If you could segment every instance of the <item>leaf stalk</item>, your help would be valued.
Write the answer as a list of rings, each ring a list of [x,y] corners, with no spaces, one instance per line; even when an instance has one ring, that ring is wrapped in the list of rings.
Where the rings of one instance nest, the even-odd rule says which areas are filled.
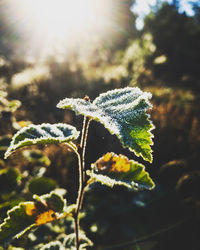
[[[79,213],[82,205],[84,194],[85,193],[84,190],[86,186],[86,179],[85,160],[85,152],[87,140],[88,131],[90,122],[90,118],[86,117],[84,117],[82,133],[81,137],[81,141],[79,149],[77,153],[78,158],[79,174],[79,186],[77,199],[76,204],[76,209],[74,215],[75,226],[76,244],[76,249],[79,250],[80,245],[79,232]]]

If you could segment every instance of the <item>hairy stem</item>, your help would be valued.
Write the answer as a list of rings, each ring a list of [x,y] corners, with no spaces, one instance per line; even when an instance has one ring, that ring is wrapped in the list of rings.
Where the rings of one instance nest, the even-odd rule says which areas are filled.
[[[83,127],[82,131],[80,147],[77,153],[78,158],[79,172],[79,187],[77,199],[76,204],[76,208],[74,216],[75,226],[76,244],[76,249],[78,250],[80,245],[79,232],[79,212],[81,208],[84,195],[84,190],[86,186],[85,161],[85,153],[87,138],[88,130],[90,122],[90,119],[86,117],[84,117]]]

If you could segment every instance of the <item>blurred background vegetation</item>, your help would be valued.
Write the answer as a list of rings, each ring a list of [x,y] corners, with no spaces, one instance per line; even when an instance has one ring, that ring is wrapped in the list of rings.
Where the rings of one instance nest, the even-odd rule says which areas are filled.
[[[64,147],[55,145],[38,148],[32,148],[33,152],[19,151],[5,161],[3,155],[13,134],[20,128],[31,122],[37,124],[44,122],[65,122],[75,125],[80,131],[83,118],[74,116],[73,112],[57,110],[56,105],[64,97],[83,97],[87,95],[92,99],[107,90],[129,86],[137,86],[152,93],[153,108],[150,112],[156,128],[153,132],[155,136],[154,141],[154,160],[152,165],[144,163],[157,186],[153,191],[133,193],[121,188],[110,189],[99,185],[94,186],[85,197],[83,218],[81,224],[95,245],[94,249],[174,250],[172,249],[193,250],[200,249],[199,227],[200,221],[200,171],[199,167],[200,157],[200,5],[198,1],[189,2],[192,14],[180,10],[182,1],[156,1],[150,6],[150,12],[145,16],[143,26],[138,29],[137,22],[139,13],[134,12],[135,0],[108,0],[64,1],[37,1],[26,1],[0,0],[0,169],[0,223],[4,219],[7,210],[22,200],[31,198],[32,193],[46,193],[57,187],[67,189],[66,197],[69,204],[76,200],[78,175],[75,156]],[[87,166],[108,151],[125,154],[136,159],[134,155],[121,148],[120,143],[100,125],[93,122],[89,133],[87,153]],[[33,250],[36,244],[54,239],[65,228],[63,223],[60,230],[54,225],[53,229],[48,226],[43,226],[47,235],[43,235],[44,230],[36,231],[35,234],[13,242],[13,246],[18,246]],[[37,180],[44,187],[43,191],[36,189],[34,183],[34,178],[44,178]]]

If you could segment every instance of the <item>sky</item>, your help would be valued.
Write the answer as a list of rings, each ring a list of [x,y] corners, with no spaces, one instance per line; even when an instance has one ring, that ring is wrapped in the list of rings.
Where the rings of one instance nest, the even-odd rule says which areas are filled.
[[[136,21],[136,25],[137,29],[142,29],[143,27],[143,19],[150,11],[152,5],[153,7],[156,3],[156,0],[136,0],[134,5],[132,9],[133,12],[137,13],[138,17]],[[179,10],[180,12],[184,12],[184,10],[187,14],[188,15],[193,15],[192,5],[189,3],[193,2],[197,2],[200,0],[179,0],[180,4],[180,8]],[[162,0],[160,1],[164,2],[168,1],[166,2],[172,3],[172,0]]]

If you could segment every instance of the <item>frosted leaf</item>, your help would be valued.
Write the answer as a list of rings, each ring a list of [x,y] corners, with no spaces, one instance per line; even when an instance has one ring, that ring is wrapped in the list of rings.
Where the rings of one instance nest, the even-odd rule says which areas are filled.
[[[70,250],[76,250],[75,241],[76,243],[76,237],[75,233],[70,233],[72,234],[65,235],[63,238],[63,244],[65,247],[65,249]],[[93,246],[93,244],[91,240],[87,237],[83,231],[79,231],[79,236],[80,244],[79,248],[80,250],[84,250],[89,249],[87,248]]]
[[[88,117],[101,123],[109,130],[111,134],[115,134],[121,142],[123,146],[134,152],[138,156],[142,156],[146,160],[152,162],[152,154],[151,145],[153,144],[152,139],[153,135],[152,135],[151,131],[154,127],[147,114],[147,110],[152,107],[148,100],[152,97],[150,93],[141,91],[139,88],[134,88],[128,87],[121,89],[116,89],[102,94],[93,101],[92,103],[86,100],[82,99],[77,99],[67,98],[59,102],[57,106],[59,108],[68,109],[72,109],[78,115],[83,115]]]
[[[36,227],[46,223],[54,221],[62,217],[62,213],[64,210],[66,205],[66,201],[59,195],[55,192],[51,192],[50,194],[37,197],[37,201],[32,201],[22,202],[8,211],[8,217],[4,219],[4,222],[0,226],[0,245],[6,244],[10,242],[14,237],[18,238],[22,235],[27,231],[34,227]]]
[[[55,124],[44,123],[40,125],[34,125],[32,124],[19,130],[13,137],[10,145],[5,154],[5,158],[6,158],[13,152],[17,149],[21,147],[26,146],[40,144],[61,143],[67,143],[77,139],[79,135],[79,133],[76,129],[76,128],[70,125],[61,123]]]
[[[150,189],[154,188],[155,184],[154,183],[147,172],[145,171],[145,167],[141,164],[133,160],[129,160],[126,156],[122,155],[117,155],[112,152],[106,154],[102,157],[97,160],[92,166],[92,170],[88,170],[87,173],[90,177],[92,182],[96,181],[108,186],[112,187],[115,185],[121,185],[126,187],[130,189],[137,190],[135,191],[146,189]]]

